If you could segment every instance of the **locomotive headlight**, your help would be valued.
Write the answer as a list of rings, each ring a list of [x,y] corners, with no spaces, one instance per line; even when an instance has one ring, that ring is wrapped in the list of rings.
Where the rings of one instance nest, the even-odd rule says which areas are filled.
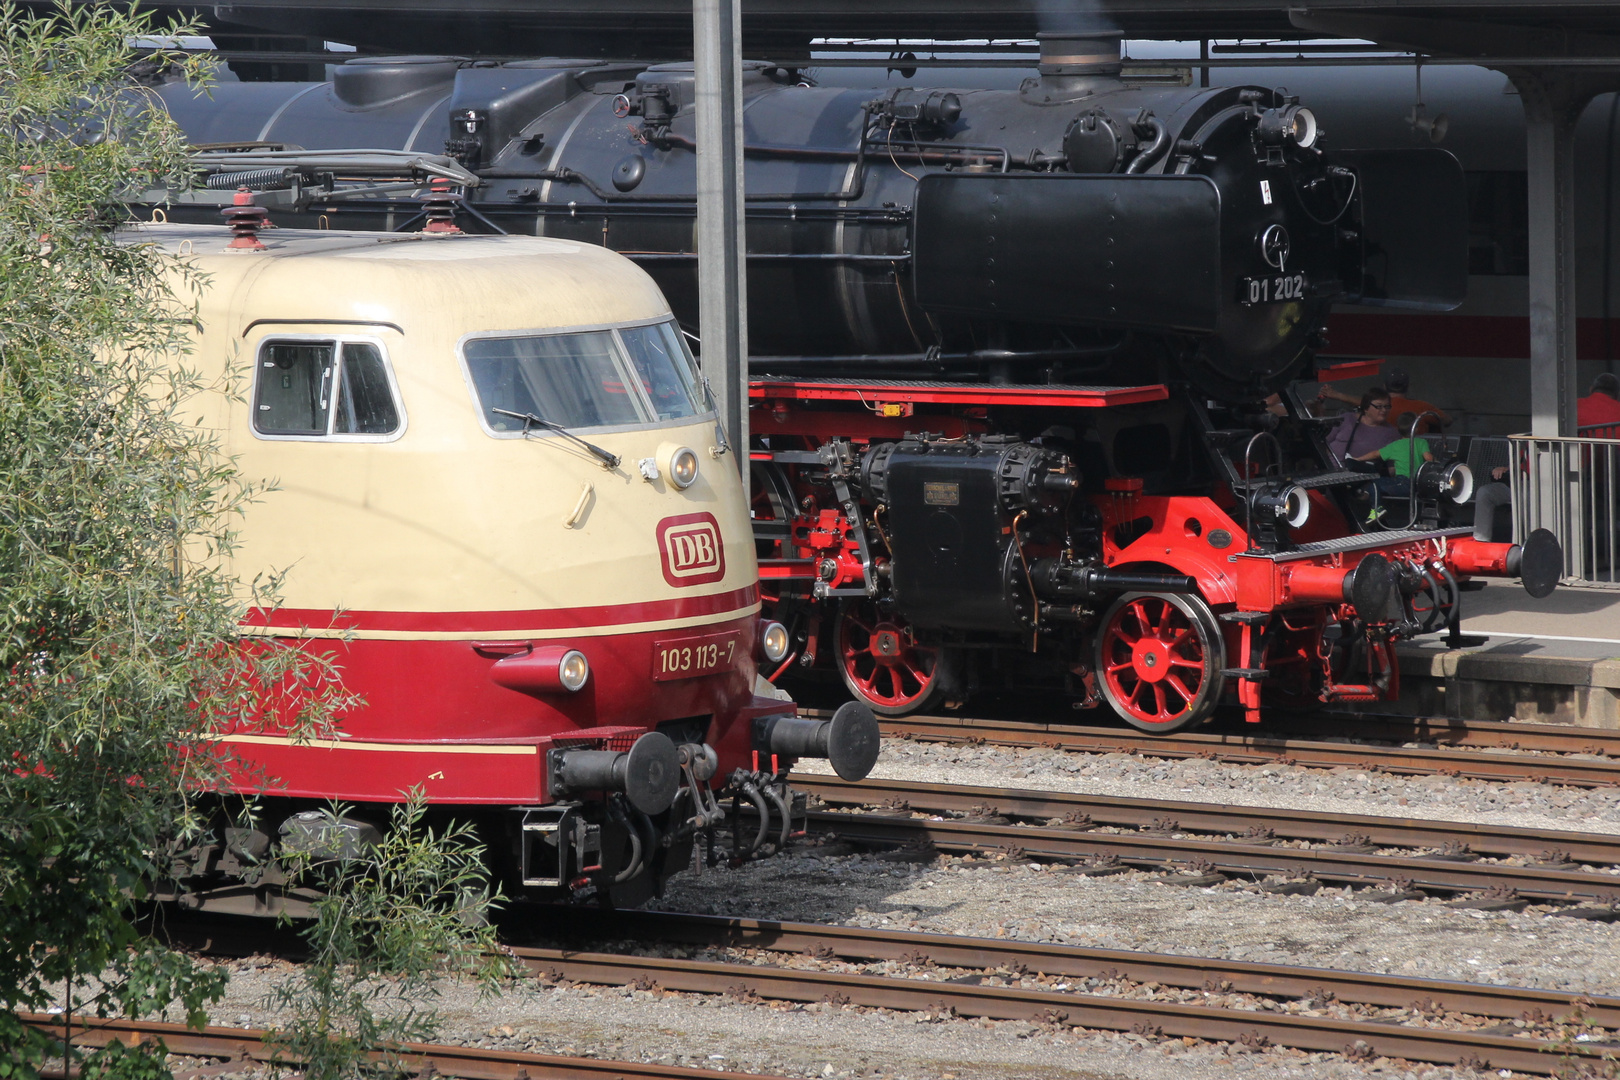
[[[1474,479],[1470,468],[1462,462],[1453,462],[1446,464],[1436,462],[1427,464],[1420,468],[1415,486],[1422,497],[1435,498],[1448,498],[1459,504],[1467,502],[1474,492]]]
[[[1307,149],[1314,145],[1319,135],[1318,125],[1313,112],[1307,108],[1294,106],[1284,111],[1290,136],[1300,148]]]
[[[772,621],[761,621],[758,638],[760,650],[764,659],[771,663],[780,663],[788,654],[790,646],[790,638],[786,629],[782,624]]]
[[[1320,134],[1314,113],[1308,109],[1292,103],[1281,108],[1265,110],[1259,117],[1257,132],[1263,142],[1274,146],[1290,141],[1302,149],[1308,149],[1315,144]]]
[[[570,650],[559,660],[557,672],[559,681],[563,688],[571,692],[576,692],[583,688],[589,678],[590,670],[587,658],[578,650]]]
[[[1310,513],[1310,502],[1307,490],[1297,485],[1291,485],[1287,487],[1267,491],[1255,497],[1254,504],[1257,511],[1269,515],[1293,528],[1298,528],[1308,520]]]
[[[660,446],[657,455],[658,464],[677,489],[684,490],[690,487],[697,479],[699,472],[699,460],[694,451],[688,447],[667,443]]]

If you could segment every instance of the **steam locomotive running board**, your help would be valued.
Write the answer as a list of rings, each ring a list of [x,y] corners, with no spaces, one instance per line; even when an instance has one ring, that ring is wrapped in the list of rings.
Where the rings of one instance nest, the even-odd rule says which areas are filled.
[[[1160,383],[1127,387],[1036,384],[1010,384],[992,385],[962,382],[852,379],[830,380],[756,379],[750,381],[749,396],[756,399],[814,400],[909,404],[1026,405],[1104,407],[1167,400],[1169,389]]]
[[[1403,530],[1397,529],[1299,544],[1291,550],[1274,552],[1247,552],[1242,554],[1275,562],[1319,556],[1325,554],[1384,549],[1394,544],[1437,539],[1472,536],[1472,529],[1465,527],[1430,530]]]

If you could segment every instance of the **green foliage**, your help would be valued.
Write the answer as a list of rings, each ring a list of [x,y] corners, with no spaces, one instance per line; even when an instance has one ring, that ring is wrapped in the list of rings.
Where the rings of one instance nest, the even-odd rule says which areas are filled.
[[[227,767],[214,736],[227,726],[256,717],[266,687],[303,689],[294,726],[324,723],[336,698],[328,670],[293,649],[241,645],[237,626],[250,600],[223,567],[239,512],[252,493],[195,415],[196,395],[211,391],[184,364],[196,290],[206,284],[153,247],[120,243],[111,227],[125,218],[119,195],[166,180],[183,186],[187,176],[181,132],[133,74],[138,37],[195,32],[184,25],[154,29],[148,16],[105,4],[61,5],[44,16],[26,15],[10,3],[0,4],[0,721],[7,755],[0,770],[0,1005],[41,1010],[64,982],[74,1011],[152,1013],[177,1001],[195,1024],[224,981],[141,938],[131,921],[133,900],[165,872],[171,843],[202,828],[194,804]],[[41,1063],[39,1040],[6,1016],[0,1020],[0,1077],[28,1080]],[[98,1075],[144,1077],[162,1065],[152,1054],[117,1051],[95,1055],[85,1068]],[[141,66],[203,75],[193,58],[160,55]]]
[[[1573,1011],[1555,1022],[1547,1051],[1558,1056],[1558,1063],[1552,1068],[1552,1075],[1559,1080],[1613,1080],[1620,1075],[1620,1062],[1612,1053],[1604,1052],[1597,1058],[1586,1052],[1592,1043],[1605,1044],[1610,1034],[1591,1021],[1588,1012],[1593,1003],[1589,998],[1577,998]]]
[[[160,1043],[145,1042],[133,1048],[117,1041],[112,1041],[85,1061],[81,1075],[82,1080],[170,1080],[172,1075],[166,1064],[166,1051]]]
[[[311,953],[294,978],[274,989],[269,1005],[289,1011],[292,1019],[272,1037],[278,1065],[296,1064],[306,1080],[340,1080],[370,1073],[390,1074],[399,1043],[432,1040],[440,1029],[440,1018],[431,1007],[444,977],[473,979],[488,994],[513,973],[485,917],[493,899],[480,847],[467,825],[451,825],[436,833],[424,821],[427,806],[418,788],[397,808],[381,842],[353,859],[322,859],[309,853],[298,859],[297,870],[327,894],[314,903],[314,920],[301,931]],[[324,813],[329,824],[344,818],[347,809],[336,805]]]

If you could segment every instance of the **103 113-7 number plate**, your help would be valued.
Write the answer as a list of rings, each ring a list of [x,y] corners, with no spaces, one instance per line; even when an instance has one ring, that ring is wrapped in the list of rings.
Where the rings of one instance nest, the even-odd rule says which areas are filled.
[[[729,668],[735,661],[740,643],[739,635],[734,632],[654,641],[652,656],[652,678],[656,681],[666,681],[706,676]]]
[[[1302,273],[1286,275],[1276,275],[1261,277],[1239,277],[1238,302],[1244,305],[1251,305],[1304,299],[1308,286],[1306,276]]]

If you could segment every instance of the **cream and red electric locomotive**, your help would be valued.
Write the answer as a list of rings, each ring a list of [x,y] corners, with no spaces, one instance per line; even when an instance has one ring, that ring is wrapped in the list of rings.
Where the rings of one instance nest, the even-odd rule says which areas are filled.
[[[1161,733],[1201,722],[1227,700],[1258,721],[1263,706],[1393,698],[1398,691],[1395,642],[1452,623],[1468,575],[1520,575],[1538,595],[1557,583],[1558,543],[1545,533],[1514,546],[1454,524],[1472,485],[1466,467],[1438,453],[1398,504],[1376,505],[1370,478],[1331,459],[1325,426],[1290,391],[1295,379],[1369,373],[1365,367],[1318,369],[1328,311],[1336,304],[1444,311],[1461,301],[1468,280],[1466,190],[1457,162],[1441,150],[1331,151],[1319,119],[1301,102],[1265,87],[1200,88],[1127,78],[1113,37],[1045,36],[1040,71],[1016,89],[822,87],[782,66],[749,65],[745,79],[754,526],[770,610],[791,630],[794,670],[835,667],[852,694],[883,713],[904,714],[993,685],[1047,686]],[[211,103],[170,92],[169,105],[197,143],[235,144],[199,159],[209,188],[174,203],[175,214],[207,215],[234,185],[248,184],[293,218],[391,230],[437,215],[476,230],[536,233],[619,249],[651,273],[695,331],[693,69],[550,59],[502,63],[415,57],[354,60],[320,85],[222,87]],[[394,167],[345,174],[322,157],[350,147],[389,149]],[[454,188],[426,192],[429,164]]]
[[[209,394],[205,416],[248,480],[272,485],[247,511],[231,566],[243,580],[282,571],[281,606],[252,612],[246,631],[327,652],[364,705],[341,717],[336,737],[298,743],[273,726],[224,736],[239,764],[238,789],[261,797],[258,828],[226,830],[190,871],[192,898],[228,909],[274,911],[286,898],[273,868],[278,843],[342,850],[387,821],[382,808],[420,787],[434,812],[476,821],[512,895],[595,897],[635,904],[690,864],[695,843],[726,818],[718,799],[736,796],[758,812],[740,827],[738,856],[784,842],[796,815],[783,775],[795,756],[828,756],[842,773],[864,776],[877,756],[876,722],[855,710],[829,722],[795,718],[792,703],[754,695],[756,665],[787,652],[782,626],[761,618],[754,550],[734,451],[720,433],[703,383],[659,288],[628,261],[593,244],[435,232],[387,235],[256,228],[265,212],[244,199],[230,210],[236,228],[158,223],[128,228],[127,242],[157,245],[205,275],[191,365],[241,395]],[[310,813],[330,799],[355,807],[337,832]]]

